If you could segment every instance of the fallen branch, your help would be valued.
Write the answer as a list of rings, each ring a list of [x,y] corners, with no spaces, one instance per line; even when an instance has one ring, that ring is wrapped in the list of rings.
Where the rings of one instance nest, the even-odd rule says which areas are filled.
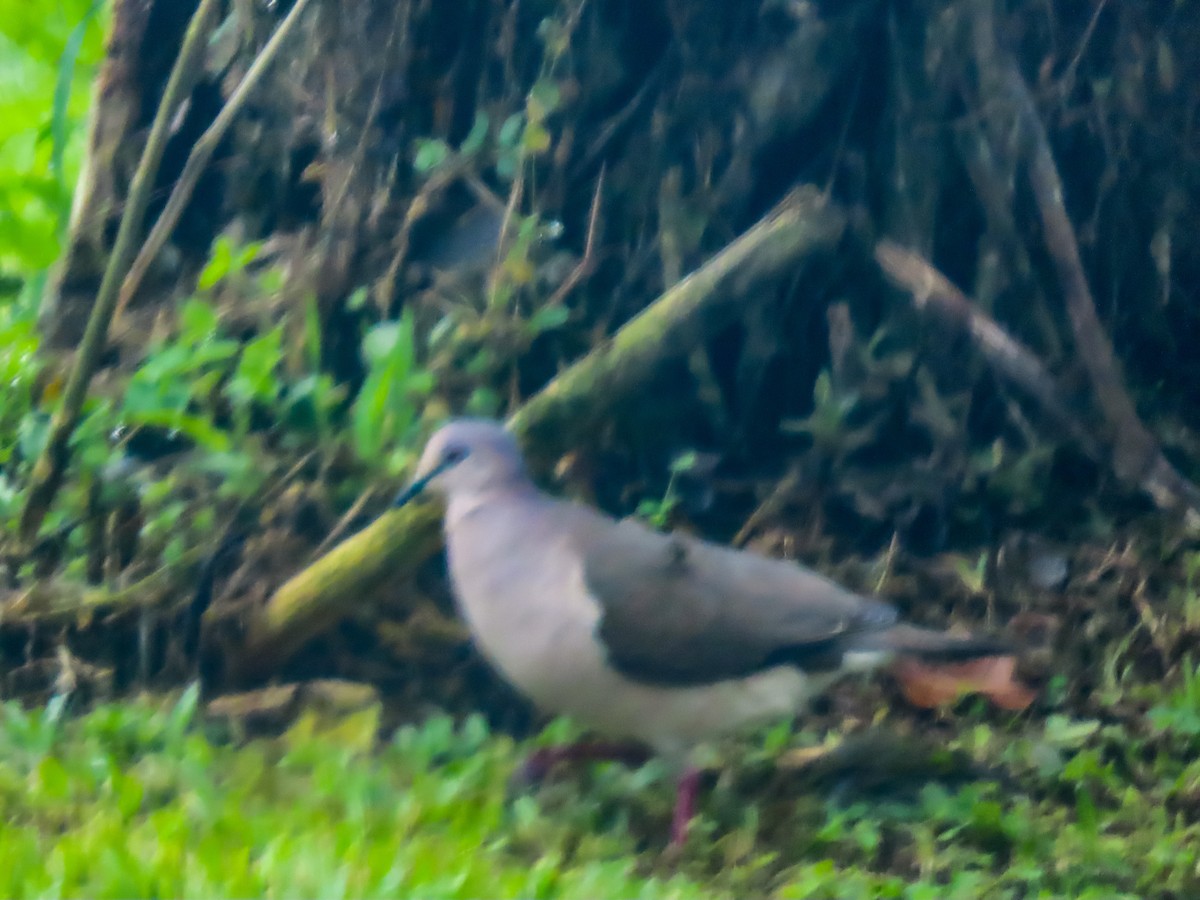
[[[699,269],[687,276],[576,364],[561,373],[511,415],[510,424],[534,455],[564,448],[589,433],[607,416],[613,404],[645,381],[662,359],[683,356],[708,336],[746,312],[747,293],[754,284],[779,275],[811,252],[833,246],[840,239],[845,223],[844,212],[813,189],[805,188],[792,193],[764,218]]]
[[[700,268],[670,289],[605,342],[555,378],[514,413],[508,423],[530,450],[545,456],[578,440],[642,383],[660,361],[685,352],[744,311],[749,286],[780,274],[811,253],[837,244],[844,230],[845,214],[810,187],[792,192],[770,213]],[[253,678],[269,674],[310,638],[346,614],[373,591],[386,584],[400,582],[438,547],[440,511],[431,505],[411,505],[386,514],[282,585],[248,625],[247,641],[235,664],[238,675]]]
[[[993,101],[983,104],[994,122],[993,134],[1011,135],[1016,125],[1016,149],[1025,167],[1043,226],[1046,246],[1056,268],[1076,346],[1090,380],[1108,435],[1114,472],[1128,484],[1140,486],[1162,510],[1189,506],[1193,512],[1200,512],[1200,489],[1182,476],[1163,455],[1157,439],[1142,422],[1125,387],[1113,348],[1100,322],[1079,255],[1077,240],[1063,201],[1064,190],[1043,125],[1014,58],[998,47],[991,0],[976,0],[972,27],[976,58],[981,83]]]

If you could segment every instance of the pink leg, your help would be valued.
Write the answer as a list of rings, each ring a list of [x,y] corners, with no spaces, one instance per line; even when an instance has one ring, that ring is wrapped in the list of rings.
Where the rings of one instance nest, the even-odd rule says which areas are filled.
[[[670,848],[680,850],[685,844],[691,820],[694,815],[701,774],[700,770],[688,767],[678,780],[676,802],[673,815],[671,830]]]

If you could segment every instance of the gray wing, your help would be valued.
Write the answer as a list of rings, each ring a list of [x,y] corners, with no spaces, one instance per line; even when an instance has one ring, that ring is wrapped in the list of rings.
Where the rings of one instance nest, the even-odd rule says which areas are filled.
[[[745,676],[782,663],[794,663],[806,669],[832,669],[841,664],[842,637],[889,628],[897,619],[895,610],[887,604],[852,593],[820,575],[798,565],[716,545],[682,535],[662,535],[629,520],[596,522],[583,547],[585,584],[603,609],[597,631],[614,667],[635,680],[676,685],[698,684]]]

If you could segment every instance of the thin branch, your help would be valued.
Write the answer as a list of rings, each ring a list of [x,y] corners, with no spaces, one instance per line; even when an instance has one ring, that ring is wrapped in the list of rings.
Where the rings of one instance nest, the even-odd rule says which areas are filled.
[[[60,578],[53,578],[32,583],[17,591],[0,593],[0,621],[7,625],[63,626],[143,610],[168,608],[182,602],[187,593],[184,587],[197,568],[214,551],[214,544],[207,543],[185,551],[176,561],[158,568],[123,588],[94,587]]]
[[[595,265],[595,245],[600,205],[605,175],[605,168],[603,164],[598,178],[589,214],[588,228],[583,255],[578,264],[572,271],[546,303],[547,308],[559,305],[580,282],[591,273]]]
[[[298,0],[255,59],[243,78],[213,122],[193,145],[179,179],[164,208],[133,263],[121,287],[120,297],[114,318],[118,317],[139,287],[152,262],[174,229],[183,211],[190,200],[200,177],[218,146],[249,97],[277,56],[280,48],[296,25],[310,0]]]
[[[943,318],[969,333],[984,356],[997,374],[1024,390],[1091,456],[1098,458],[1100,454],[1097,444],[1080,421],[1068,408],[1052,375],[1034,353],[1010,335],[997,323],[983,312],[924,257],[885,239],[876,245],[874,256],[884,273],[898,286],[908,292],[917,308],[924,311],[936,311]]]
[[[501,278],[506,277],[501,264],[509,248],[509,238],[513,220],[524,194],[526,165],[519,165],[515,175],[504,211],[496,243],[495,262],[488,277],[487,300],[489,307],[494,305]]]

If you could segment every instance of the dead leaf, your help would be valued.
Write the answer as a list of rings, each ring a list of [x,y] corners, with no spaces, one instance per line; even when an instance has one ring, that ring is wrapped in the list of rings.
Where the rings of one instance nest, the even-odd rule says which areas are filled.
[[[931,708],[952,704],[965,695],[973,693],[983,694],[999,707],[1010,710],[1024,710],[1034,701],[1035,693],[1014,677],[1016,658],[1012,656],[996,656],[960,663],[930,663],[907,657],[897,660],[891,668],[907,700],[916,707]]]

